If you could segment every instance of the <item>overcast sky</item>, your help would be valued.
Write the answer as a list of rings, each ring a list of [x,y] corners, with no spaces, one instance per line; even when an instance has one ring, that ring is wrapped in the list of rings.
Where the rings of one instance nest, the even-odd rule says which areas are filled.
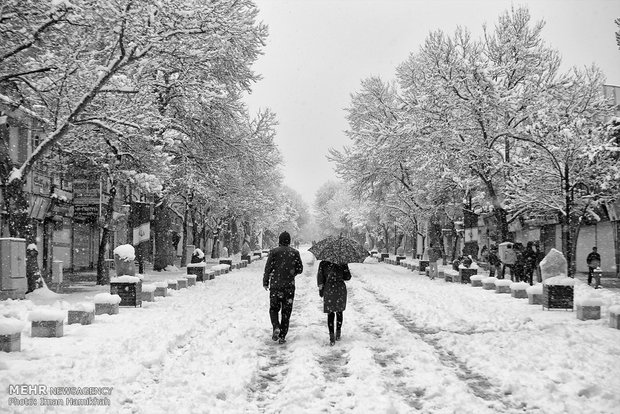
[[[417,52],[431,30],[441,29],[450,34],[459,25],[469,28],[474,34],[480,34],[483,22],[493,25],[500,13],[514,6],[527,5],[535,20],[545,19],[544,40],[561,53],[565,67],[597,64],[606,75],[608,84],[620,85],[620,51],[615,42],[614,33],[618,29],[613,20],[620,17],[620,0],[547,0],[525,1],[481,0],[437,0],[433,1],[377,0],[372,1],[348,0],[255,0],[260,12],[259,18],[270,27],[265,51],[253,68],[264,77],[246,99],[251,112],[255,113],[261,108],[271,108],[277,115],[279,122],[276,141],[284,157],[285,184],[298,191],[311,206],[316,192],[325,181],[338,179],[326,157],[329,148],[341,148],[349,143],[343,131],[347,129],[344,109],[350,104],[350,94],[358,90],[362,79],[377,75],[388,81],[395,78],[395,68],[413,52]]]

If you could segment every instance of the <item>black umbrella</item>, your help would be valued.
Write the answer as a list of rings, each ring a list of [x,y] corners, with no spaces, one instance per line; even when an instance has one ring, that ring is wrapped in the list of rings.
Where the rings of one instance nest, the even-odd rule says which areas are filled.
[[[367,250],[359,243],[352,239],[340,236],[336,237],[330,236],[314,244],[309,250],[318,260],[323,260],[338,264],[359,263],[363,262],[368,255]]]

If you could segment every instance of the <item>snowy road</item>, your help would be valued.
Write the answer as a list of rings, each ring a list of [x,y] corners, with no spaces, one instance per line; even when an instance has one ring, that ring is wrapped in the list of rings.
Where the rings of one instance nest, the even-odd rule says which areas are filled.
[[[63,339],[30,338],[25,330],[21,353],[0,354],[0,412],[20,412],[229,413],[281,412],[302,413],[330,412],[391,413],[615,413],[620,405],[620,332],[607,327],[607,314],[599,321],[578,321],[573,312],[541,310],[540,306],[527,305],[527,301],[441,280],[431,281],[403,268],[375,263],[352,265],[348,307],[344,315],[342,340],[331,348],[328,343],[327,327],[315,281],[316,269],[310,254],[304,251],[305,272],[297,278],[297,290],[287,343],[281,346],[270,339],[267,293],[261,288],[263,261],[147,304],[142,308],[122,308],[119,316],[98,316],[93,326],[66,325]],[[113,387],[108,407],[22,407],[8,404],[8,385],[25,383],[52,386]],[[610,292],[600,291],[605,304],[620,303],[620,298]],[[576,295],[590,293],[589,287],[577,284]],[[30,306],[23,305],[12,313],[21,318]]]

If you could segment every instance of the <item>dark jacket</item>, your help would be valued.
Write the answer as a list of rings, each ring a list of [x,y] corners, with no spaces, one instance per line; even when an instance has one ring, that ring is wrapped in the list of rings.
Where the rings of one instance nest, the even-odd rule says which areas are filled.
[[[317,286],[323,286],[322,292],[324,303],[324,313],[337,312],[341,312],[346,309],[347,295],[346,281],[351,279],[351,274],[348,265],[340,265],[325,261],[321,261],[317,273]]]
[[[587,257],[586,261],[590,268],[591,267],[595,268],[599,266],[600,266],[601,258],[600,254],[597,252],[590,252]]]
[[[303,265],[298,251],[290,246],[281,246],[272,249],[269,253],[267,261],[264,269],[263,286],[268,287],[272,290],[283,290],[295,287],[295,275],[303,273]]]

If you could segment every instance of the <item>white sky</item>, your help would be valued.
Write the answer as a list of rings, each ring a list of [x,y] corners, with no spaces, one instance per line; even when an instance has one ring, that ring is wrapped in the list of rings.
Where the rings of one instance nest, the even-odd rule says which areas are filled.
[[[614,24],[614,18],[620,18],[620,0],[543,0],[531,1],[473,0],[400,1],[394,0],[357,1],[349,0],[314,1],[290,0],[255,0],[260,10],[260,19],[269,26],[269,37],[263,54],[253,68],[264,77],[246,100],[253,114],[260,108],[271,108],[277,115],[279,122],[276,141],[284,157],[285,184],[297,190],[311,206],[317,189],[326,181],[337,178],[326,158],[329,148],[341,148],[349,143],[343,131],[348,127],[343,109],[349,106],[350,94],[358,90],[362,79],[378,74],[385,80],[394,79],[396,66],[404,61],[411,52],[417,52],[429,32],[439,28],[451,34],[458,25],[469,28],[475,34],[479,33],[484,22],[492,25],[500,13],[512,6],[527,4],[534,20],[544,19],[547,24],[542,34],[548,44],[560,51],[566,68],[596,63],[606,75],[609,84],[620,85],[620,51],[615,42],[614,34],[618,27]]]

